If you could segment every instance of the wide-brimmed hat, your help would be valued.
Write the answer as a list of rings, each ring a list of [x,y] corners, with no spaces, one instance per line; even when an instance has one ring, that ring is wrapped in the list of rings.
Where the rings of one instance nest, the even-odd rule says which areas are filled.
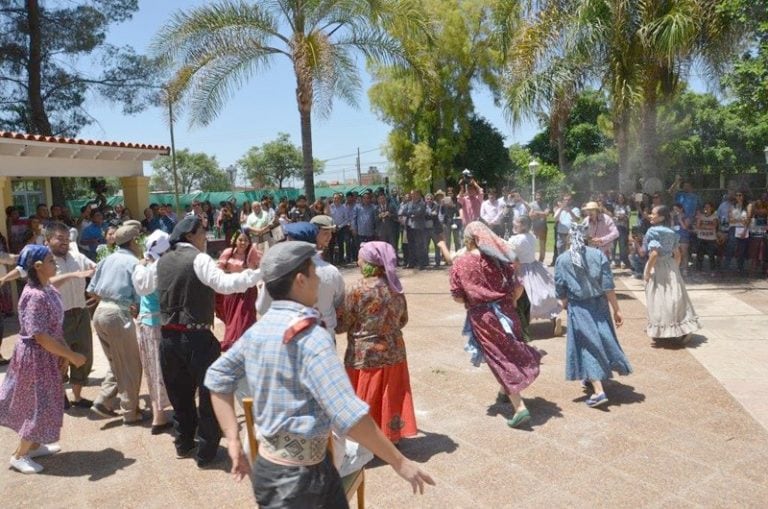
[[[440,196],[445,196],[445,194],[443,190],[442,189],[438,189],[434,194],[435,197]]]
[[[596,202],[594,201],[590,201],[585,204],[582,208],[583,211],[597,210],[601,209],[600,205]]]

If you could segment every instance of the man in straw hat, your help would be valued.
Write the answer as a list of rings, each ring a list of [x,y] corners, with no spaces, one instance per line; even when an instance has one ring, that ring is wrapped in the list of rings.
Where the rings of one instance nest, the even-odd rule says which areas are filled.
[[[586,226],[586,236],[590,239],[589,245],[598,249],[610,260],[612,256],[613,243],[619,236],[618,230],[612,218],[604,212],[598,203],[594,201],[590,201],[581,208],[585,216],[584,223]]]
[[[101,392],[90,409],[102,417],[118,417],[113,408],[119,393],[120,405],[124,424],[134,424],[142,421],[143,417],[139,409],[139,391],[141,383],[142,370],[134,320],[138,309],[139,297],[134,289],[131,277],[141,251],[136,240],[142,230],[133,223],[119,227],[115,233],[116,251],[100,262],[86,292],[99,298],[99,303],[93,317],[93,325],[109,363],[110,368],[101,386]]]
[[[416,490],[423,492],[424,484],[434,484],[432,478],[414,463],[406,459],[381,432],[368,412],[368,405],[357,398],[328,334],[322,326],[320,314],[313,308],[318,296],[319,281],[313,260],[316,250],[314,244],[289,240],[271,248],[261,261],[261,269],[267,289],[274,301],[268,313],[249,330],[241,340],[210,367],[204,382],[211,391],[214,408],[227,438],[233,473],[238,481],[251,473],[240,440],[233,395],[239,379],[245,376],[254,398],[254,418],[261,436],[258,458],[252,470],[252,481],[257,502],[261,508],[307,507],[348,508],[340,477],[325,449],[332,428],[340,434],[350,436],[388,463]]]
[[[212,332],[214,316],[214,293],[229,294],[243,292],[260,281],[260,271],[247,269],[239,273],[226,274],[206,252],[206,232],[199,218],[195,216],[187,216],[177,224],[169,238],[171,248],[156,262],[157,286],[160,299],[161,339],[160,350],[161,366],[168,395],[174,410],[176,456],[182,458],[195,453],[198,467],[204,467],[214,460],[222,433],[211,408],[210,394],[202,383],[207,369],[220,356],[221,346]],[[199,407],[195,401],[195,393],[199,395]]]

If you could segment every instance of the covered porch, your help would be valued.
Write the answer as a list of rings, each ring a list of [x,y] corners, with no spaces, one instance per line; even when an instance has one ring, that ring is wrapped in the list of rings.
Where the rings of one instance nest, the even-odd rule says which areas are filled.
[[[142,211],[149,205],[149,177],[144,176],[143,163],[170,152],[169,147],[136,143],[90,140],[52,136],[46,136],[0,131],[0,210],[4,211],[7,206],[14,205],[25,207],[25,215],[34,214],[34,210],[29,210],[35,203],[44,203],[50,206],[52,200],[50,177],[116,177],[120,179],[125,204],[132,212],[135,217],[141,218]],[[0,228],[7,239],[6,221],[1,221]]]

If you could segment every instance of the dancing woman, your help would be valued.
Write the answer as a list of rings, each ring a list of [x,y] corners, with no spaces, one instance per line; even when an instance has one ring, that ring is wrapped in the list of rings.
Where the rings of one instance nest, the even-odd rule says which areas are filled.
[[[603,388],[602,381],[612,377],[612,370],[624,375],[631,373],[631,367],[618,342],[609,307],[613,308],[613,319],[618,328],[624,323],[615,293],[610,261],[601,250],[585,245],[584,231],[586,226],[573,223],[571,228],[569,249],[557,258],[555,272],[556,292],[563,305],[567,308],[568,322],[566,354],[566,380],[581,380],[585,390],[594,389],[594,393],[586,401],[587,406],[596,407],[607,403],[608,399]]]
[[[221,318],[225,325],[225,333],[221,347],[222,351],[228,350],[256,320],[256,309],[257,287],[251,287],[241,293],[217,296],[217,307]],[[218,260],[218,265],[225,273],[238,273],[246,269],[258,269],[261,253],[251,241],[250,236],[241,232],[237,232],[232,237],[231,246],[223,251]]]
[[[559,316],[562,308],[555,294],[554,279],[542,262],[536,260],[536,239],[530,231],[532,226],[532,219],[528,216],[518,216],[513,221],[513,229],[515,234],[507,241],[515,254],[519,278],[525,290],[516,304],[521,316],[525,339],[530,340],[527,330],[532,319],[542,319],[551,320],[553,325],[553,336],[560,336],[562,332],[562,326]]]
[[[348,344],[345,355],[345,367],[357,396],[369,404],[371,415],[387,438],[397,444],[401,438],[415,436],[417,432],[405,347],[402,330],[408,321],[407,305],[402,286],[396,273],[397,255],[391,245],[385,242],[376,241],[364,243],[360,248],[358,261],[363,277],[347,290],[344,321],[337,326],[337,332],[347,331]]]
[[[645,268],[644,279],[646,283],[646,304],[649,322],[645,332],[654,340],[664,338],[680,338],[684,343],[690,340],[691,334],[700,328],[699,321],[688,296],[679,266],[681,259],[678,236],[670,227],[671,221],[669,209],[664,205],[653,207],[650,217],[651,226],[646,233],[643,246],[648,254],[648,261]]]
[[[28,282],[21,294],[18,305],[20,326],[19,337],[5,378],[0,389],[0,426],[11,428],[19,434],[20,442],[10,459],[10,467],[24,474],[39,473],[44,468],[32,459],[59,452],[58,442],[63,423],[64,405],[62,396],[61,371],[63,363],[68,362],[80,368],[86,361],[86,356],[71,350],[64,341],[63,334],[64,309],[59,292],[49,282],[56,274],[57,269],[53,255],[47,247],[36,245],[29,245],[22,250],[17,264],[28,273]]]
[[[465,304],[473,334],[480,346],[489,367],[501,386],[503,393],[499,393],[497,401],[501,402],[510,399],[516,414],[506,422],[511,427],[516,428],[530,419],[530,413],[526,407],[520,393],[536,379],[539,373],[540,353],[522,341],[522,332],[515,302],[522,292],[522,288],[516,281],[513,264],[514,256],[509,246],[482,223],[475,221],[465,227],[464,238],[467,254],[454,259],[450,275],[451,293],[455,301]]]

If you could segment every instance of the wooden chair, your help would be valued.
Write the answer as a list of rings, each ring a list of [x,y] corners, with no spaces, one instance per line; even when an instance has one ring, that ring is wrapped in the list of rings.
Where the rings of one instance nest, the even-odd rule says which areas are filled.
[[[355,494],[357,495],[357,509],[365,509],[364,493],[365,495],[365,486],[364,469],[360,470],[342,478],[342,484],[348,501],[350,501]],[[244,398],[242,402],[245,414],[247,435],[249,447],[249,454],[251,463],[254,462],[258,454],[258,442],[256,438],[255,429],[253,418],[253,398]],[[331,437],[329,436],[327,453],[333,458],[333,442]]]

